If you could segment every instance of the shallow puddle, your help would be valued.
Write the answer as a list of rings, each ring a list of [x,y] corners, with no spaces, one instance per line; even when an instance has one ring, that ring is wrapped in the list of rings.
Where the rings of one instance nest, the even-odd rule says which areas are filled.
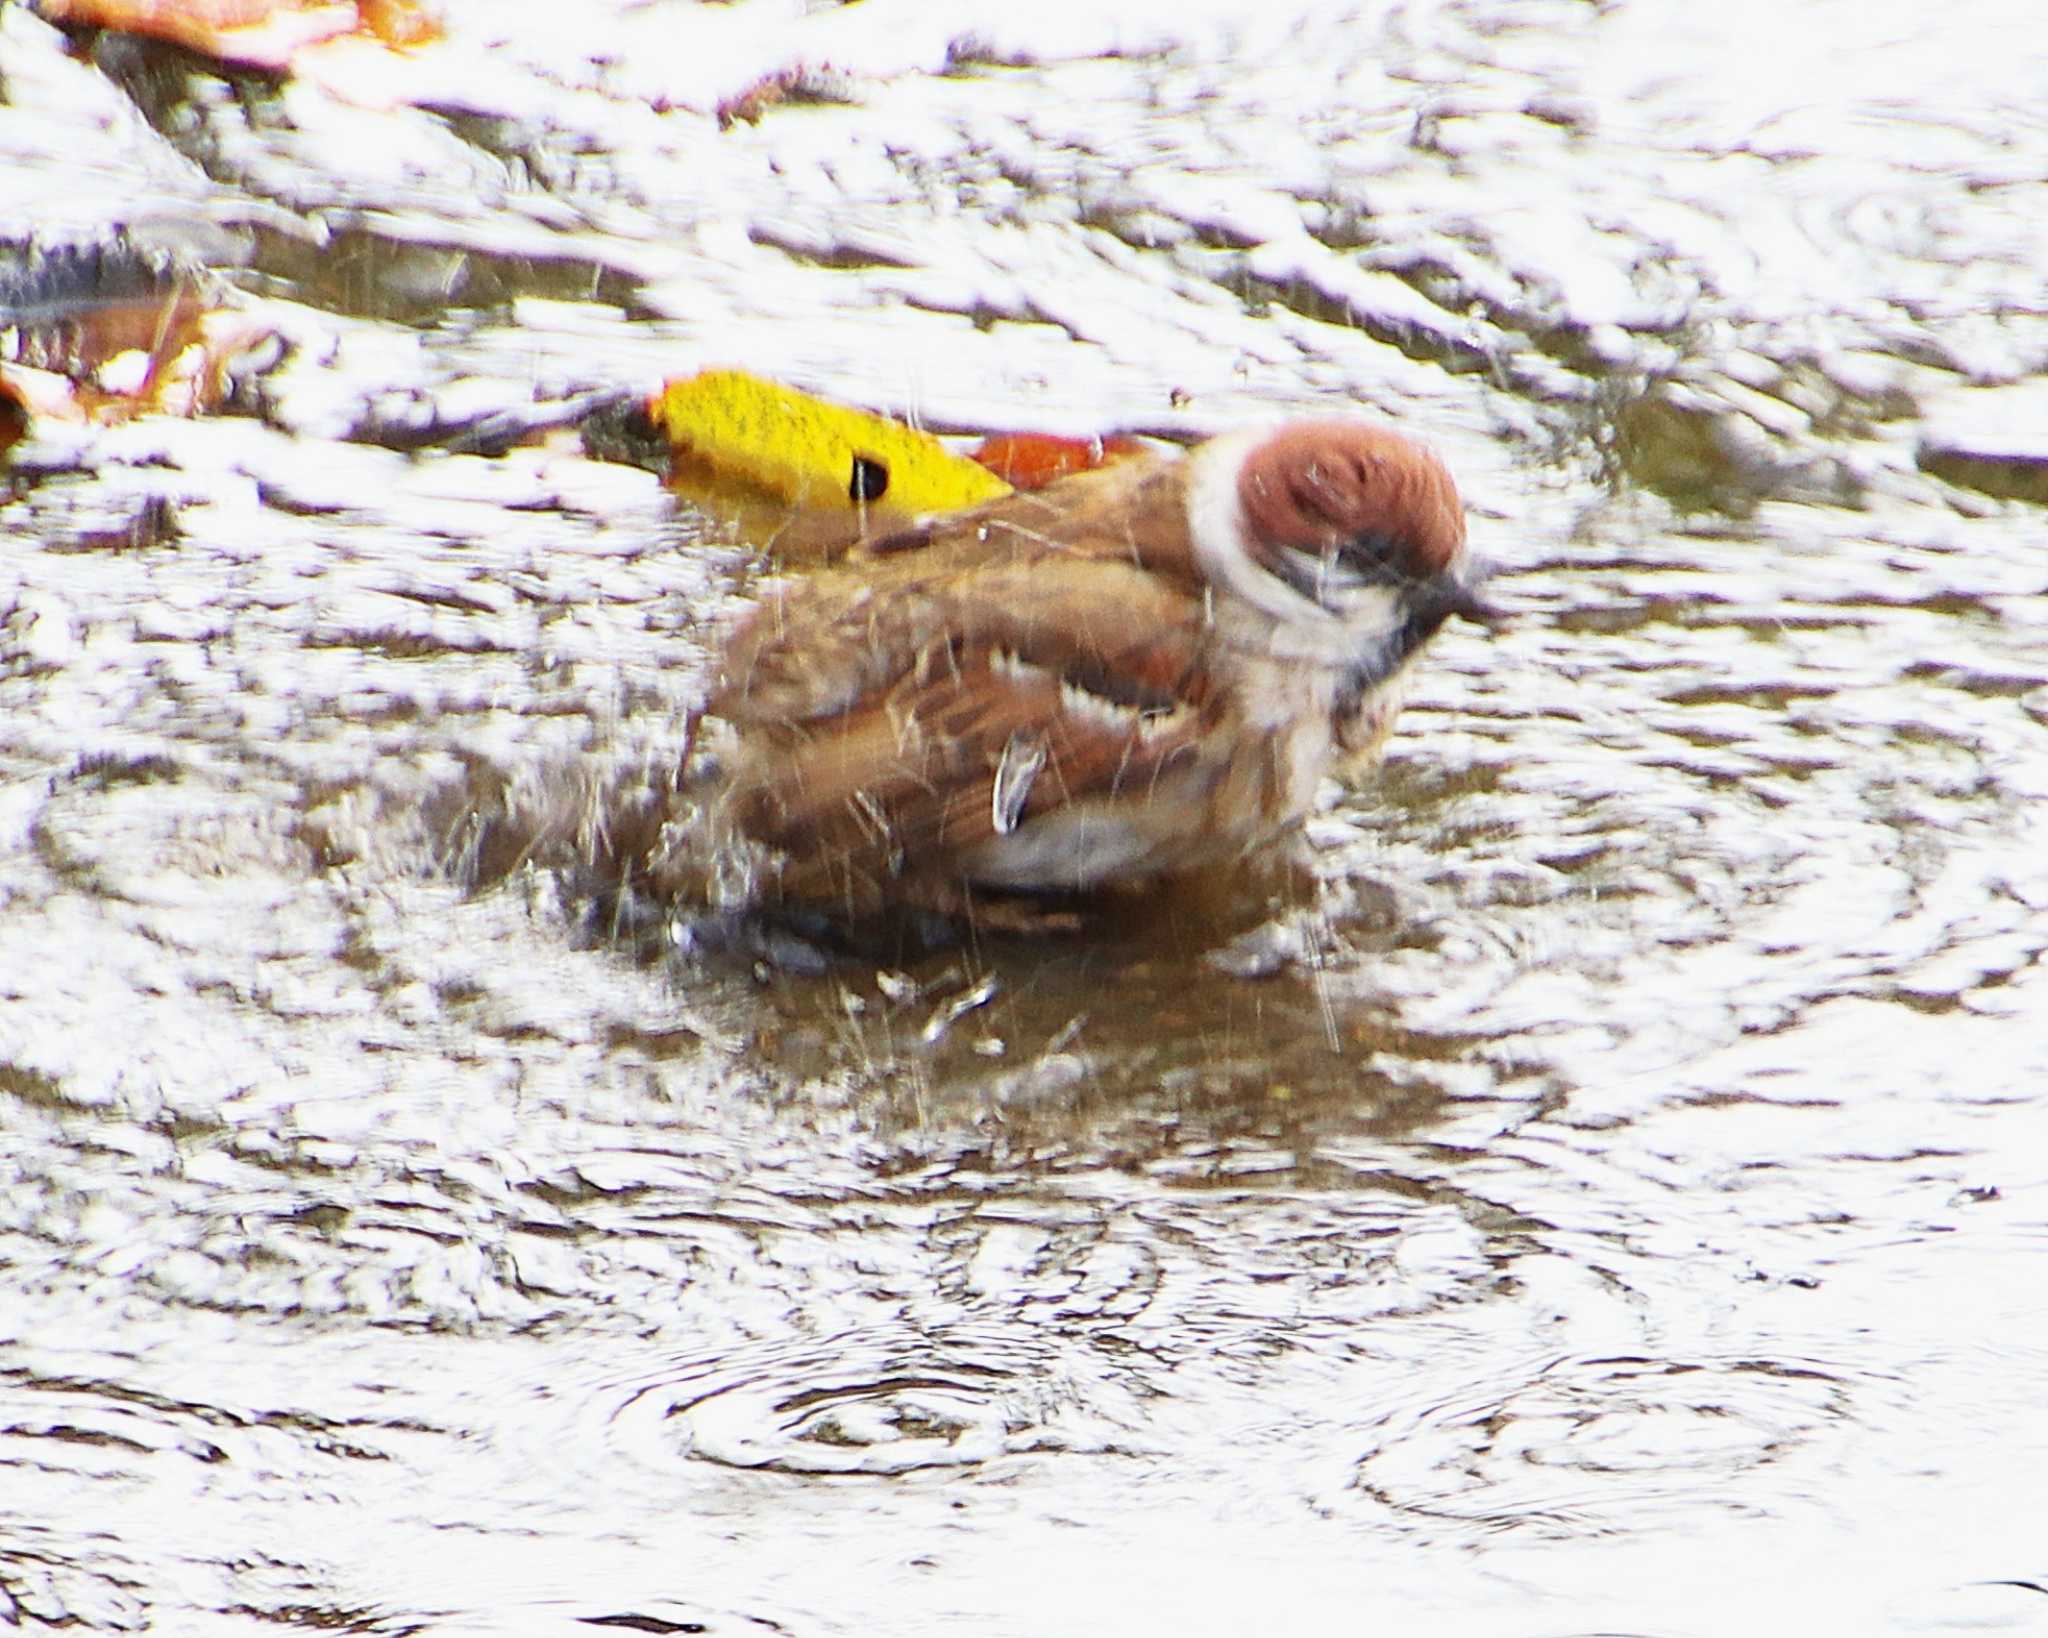
[[[2048,1618],[2039,1517],[2048,1217],[2047,523],[2038,226],[2048,127],[2005,7],[1495,5],[1119,9],[1091,20],[981,8],[589,7],[569,40],[541,13],[468,2],[388,79],[389,107],[0,10],[0,229],[70,242],[120,229],[199,265],[279,342],[213,416],[32,427],[0,498],[0,1617],[31,1629],[1002,1634],[1358,1629],[1480,1634],[2021,1631]],[[947,430],[1131,431],[1181,438],[1347,402],[1425,432],[1459,473],[1508,623],[1438,638],[1377,780],[1328,797],[1291,859],[1063,939],[995,938],[805,966],[683,951],[615,918],[580,860],[629,834],[704,691],[712,638],[769,564],[759,519],[692,505],[575,437],[581,405],[727,364]],[[563,426],[505,450],[506,421]]]

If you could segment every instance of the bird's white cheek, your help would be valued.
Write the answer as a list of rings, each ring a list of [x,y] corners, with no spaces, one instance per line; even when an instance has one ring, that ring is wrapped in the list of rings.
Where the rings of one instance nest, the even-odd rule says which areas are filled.
[[[1385,587],[1360,587],[1335,593],[1335,606],[1327,609],[1303,602],[1304,611],[1292,619],[1275,621],[1262,639],[1268,654],[1285,661],[1325,667],[1345,667],[1398,630],[1404,617],[1398,594]]]
[[[1258,428],[1214,439],[1191,455],[1185,502],[1187,524],[1196,559],[1211,586],[1278,621],[1291,623],[1315,612],[1316,606],[1255,562],[1245,546],[1247,525],[1238,496],[1239,473],[1246,455],[1268,434]]]

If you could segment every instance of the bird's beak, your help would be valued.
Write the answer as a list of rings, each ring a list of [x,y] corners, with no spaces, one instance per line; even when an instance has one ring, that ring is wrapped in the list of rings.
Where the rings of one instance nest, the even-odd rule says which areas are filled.
[[[1445,617],[1457,616],[1480,626],[1496,627],[1506,621],[1509,614],[1486,595],[1485,587],[1500,569],[1494,561],[1474,557],[1468,559],[1442,589],[1437,606]]]
[[[1508,617],[1507,612],[1484,596],[1476,587],[1461,586],[1456,588],[1445,606],[1445,612],[1482,626],[1495,627],[1505,622]]]

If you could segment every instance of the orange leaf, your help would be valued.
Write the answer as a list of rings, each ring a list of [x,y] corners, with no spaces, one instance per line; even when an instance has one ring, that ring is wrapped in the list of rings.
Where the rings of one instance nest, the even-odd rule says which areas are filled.
[[[972,458],[1018,490],[1035,490],[1073,472],[1088,470],[1144,450],[1139,441],[1123,434],[1084,439],[1034,433],[992,434],[970,453]]]

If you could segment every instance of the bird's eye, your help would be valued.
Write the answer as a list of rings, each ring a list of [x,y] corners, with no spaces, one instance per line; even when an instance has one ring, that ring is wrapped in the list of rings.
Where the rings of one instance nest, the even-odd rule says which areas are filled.
[[[1410,554],[1409,544],[1401,535],[1377,530],[1365,530],[1352,535],[1345,539],[1339,548],[1339,554],[1353,569],[1398,576],[1410,571],[1406,560]]]

